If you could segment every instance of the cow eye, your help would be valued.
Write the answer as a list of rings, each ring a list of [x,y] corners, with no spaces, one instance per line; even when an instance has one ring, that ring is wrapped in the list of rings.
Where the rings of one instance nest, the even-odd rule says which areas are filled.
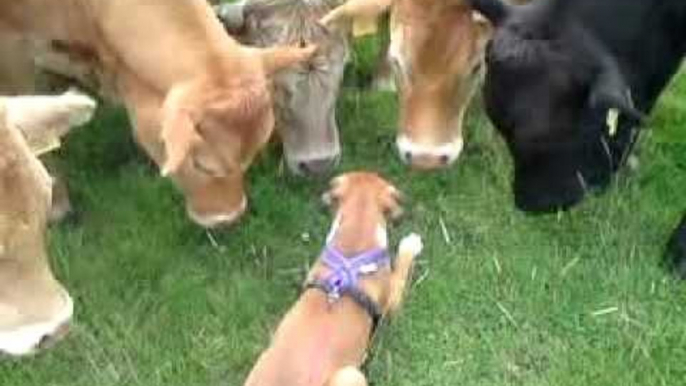
[[[217,167],[213,167],[196,156],[197,157],[192,157],[192,164],[195,169],[201,173],[205,174],[211,177],[220,177],[222,174]]]

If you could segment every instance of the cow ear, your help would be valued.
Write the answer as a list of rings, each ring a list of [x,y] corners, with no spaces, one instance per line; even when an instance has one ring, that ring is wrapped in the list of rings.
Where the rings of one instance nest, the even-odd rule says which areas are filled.
[[[245,2],[241,1],[236,3],[225,3],[212,7],[215,13],[222,23],[227,31],[232,34],[239,34],[244,27],[245,23]]]
[[[591,88],[589,98],[589,104],[591,108],[610,111],[617,110],[628,118],[639,124],[644,118],[644,114],[635,108],[631,96],[630,89],[617,69],[613,67],[610,69],[606,69],[599,74]]]
[[[510,14],[512,10],[512,7],[501,0],[468,0],[467,2],[472,8],[480,13],[491,22],[495,26],[500,25]]]
[[[330,27],[336,24],[342,24],[345,22],[352,22],[353,30],[353,36],[359,36],[376,33],[378,26],[378,18],[391,7],[392,0],[349,0],[330,11],[318,21],[325,26]]]
[[[477,51],[481,53],[485,52],[486,47],[488,42],[491,38],[493,34],[493,24],[480,13],[476,11],[472,11],[471,16],[472,21],[476,32],[476,37]]]
[[[309,44],[302,47],[287,46],[289,47],[276,47],[261,49],[257,50],[261,58],[265,72],[269,75],[273,74],[281,70],[295,65],[310,60],[317,48],[317,45]]]
[[[20,131],[34,154],[39,155],[52,150],[60,146],[60,138],[64,135],[73,127],[82,125],[90,120],[96,107],[96,102],[86,95],[73,90],[58,96],[27,96],[9,97],[5,99],[7,114],[6,120],[7,124],[16,128]]]
[[[183,91],[177,88],[171,90],[164,103],[162,111],[162,128],[161,137],[165,151],[165,160],[161,170],[162,176],[168,176],[176,173],[194,148],[202,139],[195,128],[195,123],[192,118],[191,111],[182,105],[182,99]]]

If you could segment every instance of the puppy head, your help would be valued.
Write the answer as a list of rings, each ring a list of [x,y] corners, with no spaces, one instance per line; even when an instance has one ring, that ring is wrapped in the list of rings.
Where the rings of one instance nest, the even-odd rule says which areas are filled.
[[[366,214],[377,213],[383,215],[383,220],[389,219],[395,220],[402,216],[403,211],[401,206],[402,194],[396,187],[375,173],[367,172],[350,172],[332,179],[329,190],[323,194],[322,201],[336,212],[343,213],[353,216],[362,216]]]

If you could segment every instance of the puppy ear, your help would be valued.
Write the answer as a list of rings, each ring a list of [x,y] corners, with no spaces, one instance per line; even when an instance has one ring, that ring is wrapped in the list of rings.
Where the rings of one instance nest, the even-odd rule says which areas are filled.
[[[340,176],[331,180],[329,190],[322,194],[321,199],[324,204],[329,207],[337,206],[339,200],[343,193],[343,189],[345,188],[345,177]]]
[[[324,204],[328,207],[332,207],[333,206],[335,202],[335,198],[331,190],[328,191],[322,194],[321,199]]]
[[[172,89],[164,102],[162,113],[162,127],[161,138],[164,146],[166,157],[164,164],[161,171],[162,176],[167,176],[176,173],[189,155],[191,154],[192,148],[203,140],[196,130],[190,111],[182,105],[184,90],[180,89]]]

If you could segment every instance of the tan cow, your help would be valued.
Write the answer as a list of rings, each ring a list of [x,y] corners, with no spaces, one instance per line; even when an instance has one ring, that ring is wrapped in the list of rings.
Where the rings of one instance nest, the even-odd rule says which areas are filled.
[[[55,341],[65,334],[73,312],[73,301],[65,289],[54,277],[49,266],[46,250],[46,229],[51,200],[52,180],[35,154],[51,149],[56,140],[71,127],[84,123],[89,120],[95,108],[94,101],[82,95],[69,93],[58,97],[10,97],[0,98],[0,351],[12,355],[29,354]]]
[[[459,157],[464,145],[463,127],[465,113],[475,91],[483,76],[483,57],[486,45],[491,35],[491,26],[482,16],[476,13],[462,0],[350,0],[327,15],[322,21],[330,25],[338,20],[352,19],[361,24],[374,23],[376,18],[390,7],[391,12],[390,43],[388,50],[388,58],[395,76],[395,85],[400,97],[399,131],[396,142],[401,159],[414,167],[425,169],[441,168],[451,164]],[[522,4],[528,0],[511,0]],[[385,84],[384,80],[377,80],[376,84]]]
[[[465,112],[482,76],[483,51],[490,36],[490,25],[481,17],[473,13],[470,7],[460,0],[351,0],[324,18],[323,22],[330,24],[342,18],[352,18],[363,24],[374,23],[376,17],[391,6],[391,14],[389,59],[392,65],[400,101],[399,128],[396,143],[402,160],[416,168],[427,169],[441,168],[452,164],[461,153],[464,142],[462,129]]]
[[[280,69],[308,59],[314,51],[314,47],[257,49],[242,46],[227,35],[206,0],[119,0],[115,1],[77,0],[66,2],[47,0],[7,0],[0,5],[0,37],[9,32],[36,40],[43,40],[72,54],[81,62],[98,69],[104,80],[111,83],[128,110],[134,127],[136,139],[161,168],[163,175],[171,177],[185,195],[188,216],[203,227],[212,227],[233,222],[244,212],[247,202],[243,181],[243,174],[260,148],[265,144],[271,134],[274,122],[269,84],[271,75]]]

